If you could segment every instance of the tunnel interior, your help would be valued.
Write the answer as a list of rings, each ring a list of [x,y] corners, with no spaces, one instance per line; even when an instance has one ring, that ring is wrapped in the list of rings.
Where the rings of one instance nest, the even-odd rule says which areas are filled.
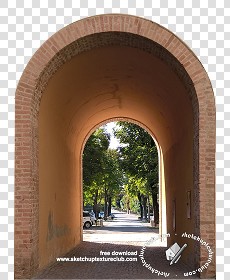
[[[43,268],[57,257],[67,252],[82,241],[82,153],[86,142],[90,134],[101,123],[116,119],[131,120],[141,125],[149,131],[157,141],[160,151],[160,175],[161,203],[166,206],[166,213],[161,209],[162,225],[167,216],[167,234],[170,233],[169,245],[175,242],[182,243],[180,233],[197,231],[194,212],[196,205],[194,194],[194,185],[196,142],[194,138],[197,133],[197,113],[194,109],[193,86],[183,66],[166,50],[158,44],[140,36],[127,33],[110,32],[87,36],[69,45],[59,52],[44,70],[40,80],[45,79],[45,75],[53,71],[51,77],[44,88],[39,110],[39,268]],[[183,255],[184,260],[194,266],[194,246]],[[191,193],[191,215],[188,219],[187,208],[187,193]],[[162,234],[166,230],[162,227]]]

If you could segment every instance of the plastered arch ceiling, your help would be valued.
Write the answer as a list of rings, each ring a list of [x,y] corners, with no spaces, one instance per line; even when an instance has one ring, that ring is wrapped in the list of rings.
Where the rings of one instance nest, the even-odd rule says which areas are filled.
[[[105,32],[87,36],[77,40],[64,48],[53,57],[40,76],[36,93],[43,92],[41,111],[46,112],[46,118],[55,115],[56,121],[63,130],[69,146],[75,145],[76,149],[81,149],[80,145],[90,131],[100,122],[115,118],[128,118],[142,123],[149,128],[165,152],[187,133],[193,129],[194,125],[198,123],[197,100],[192,81],[180,63],[163,47],[141,36],[122,32]]]

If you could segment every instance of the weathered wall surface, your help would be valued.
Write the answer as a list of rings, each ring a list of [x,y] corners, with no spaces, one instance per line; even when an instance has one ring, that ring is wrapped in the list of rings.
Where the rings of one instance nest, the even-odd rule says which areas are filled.
[[[44,94],[41,104],[39,122],[39,258],[40,262],[38,266],[42,267],[53,261],[57,256],[61,256],[80,242],[82,230],[80,226],[81,208],[81,196],[79,182],[76,182],[76,178],[80,178],[79,169],[79,163],[76,159],[74,152],[74,142],[69,138],[68,129],[68,119],[64,119],[58,107],[58,102],[49,98],[49,94]]]

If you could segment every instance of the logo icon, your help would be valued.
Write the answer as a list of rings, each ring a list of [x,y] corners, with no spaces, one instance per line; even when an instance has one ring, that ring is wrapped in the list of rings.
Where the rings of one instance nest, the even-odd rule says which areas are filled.
[[[177,243],[175,243],[170,247],[168,247],[170,248],[166,250],[166,258],[169,262],[170,260],[170,265],[175,264],[173,263],[177,263],[180,258],[182,253],[187,246],[186,242],[181,248]]]

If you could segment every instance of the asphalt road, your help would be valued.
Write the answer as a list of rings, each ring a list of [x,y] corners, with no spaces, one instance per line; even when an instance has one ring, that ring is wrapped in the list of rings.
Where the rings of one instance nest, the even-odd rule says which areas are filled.
[[[94,226],[89,229],[83,230],[83,240],[90,242],[111,242],[121,244],[124,242],[128,242],[134,245],[142,245],[139,243],[144,243],[152,237],[157,237],[160,230],[150,227],[149,223],[139,220],[137,215],[133,214],[128,214],[124,212],[112,211],[115,216],[114,220],[103,221],[103,227],[98,226]],[[166,246],[166,244],[162,242],[162,246]]]

